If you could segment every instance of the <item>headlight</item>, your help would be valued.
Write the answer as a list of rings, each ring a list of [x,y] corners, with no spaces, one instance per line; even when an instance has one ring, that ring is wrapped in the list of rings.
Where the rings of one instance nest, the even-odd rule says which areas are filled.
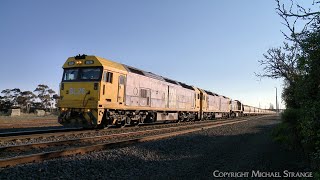
[[[67,108],[61,108],[61,111],[67,111],[69,109]]]

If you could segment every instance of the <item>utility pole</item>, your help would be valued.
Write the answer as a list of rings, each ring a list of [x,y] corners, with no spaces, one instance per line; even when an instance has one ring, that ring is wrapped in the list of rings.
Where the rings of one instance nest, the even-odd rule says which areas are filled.
[[[277,87],[275,87],[276,89],[276,111],[278,114],[278,106],[277,93]]]

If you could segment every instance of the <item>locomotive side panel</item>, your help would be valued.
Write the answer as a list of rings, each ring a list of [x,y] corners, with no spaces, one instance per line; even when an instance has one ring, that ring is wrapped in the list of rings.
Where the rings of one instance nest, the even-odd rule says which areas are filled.
[[[208,98],[208,111],[215,112],[220,112],[220,103],[219,96],[215,95],[210,95],[209,93]]]
[[[228,113],[230,110],[230,106],[229,102],[230,104],[230,99],[222,96],[220,96],[221,104],[220,108],[221,112],[223,112]]]
[[[177,107],[178,109],[193,110],[195,109],[195,100],[194,96],[195,92],[194,90],[186,89],[182,87],[177,87],[177,102],[178,106]]]
[[[213,96],[209,94],[208,97],[208,111],[217,111],[217,109],[215,107],[215,100],[214,96]]]
[[[220,112],[221,111],[220,106],[220,99],[218,95],[214,95],[216,96],[213,96],[213,109],[216,109],[217,112]]]
[[[244,114],[248,114],[251,113],[251,109],[250,106],[246,105],[243,105],[244,109]]]
[[[163,81],[129,72],[127,75],[127,78],[125,94],[126,100],[125,104],[129,107],[146,107],[145,109],[155,108],[158,109],[160,108],[164,110],[174,110],[191,111],[195,110],[195,102],[194,95],[195,91],[184,88],[178,85],[173,84],[169,83]]]
[[[232,100],[231,99],[231,104],[229,105],[231,105],[230,109],[233,111],[234,111],[238,110],[238,106],[236,101]]]
[[[132,73],[128,73],[125,94],[126,92],[125,98],[126,96],[126,106],[135,107],[140,107],[138,106],[144,107],[165,108],[168,103],[168,97],[167,99],[168,94],[168,90],[167,86],[162,83],[161,81],[151,78]]]

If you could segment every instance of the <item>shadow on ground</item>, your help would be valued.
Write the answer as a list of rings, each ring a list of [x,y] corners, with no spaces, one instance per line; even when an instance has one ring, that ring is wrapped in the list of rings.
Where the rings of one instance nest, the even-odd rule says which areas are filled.
[[[20,175],[31,178],[44,178],[89,179],[108,179],[112,178],[133,179],[196,179],[214,179],[212,174],[215,170],[231,172],[241,171],[248,172],[252,170],[269,171],[278,171],[283,172],[284,170],[297,171],[306,171],[308,169],[303,157],[297,152],[287,151],[279,144],[273,142],[270,136],[272,128],[279,122],[275,120],[264,121],[260,119],[258,123],[245,123],[234,126],[227,126],[205,130],[200,132],[158,141],[145,143],[119,149],[108,150],[75,157],[48,161],[43,163],[10,168],[6,169],[1,172],[0,178],[5,176],[13,179]]]

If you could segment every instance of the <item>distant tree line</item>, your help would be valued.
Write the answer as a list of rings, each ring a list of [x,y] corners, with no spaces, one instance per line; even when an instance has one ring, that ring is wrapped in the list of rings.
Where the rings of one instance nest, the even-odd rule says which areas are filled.
[[[277,6],[276,11],[283,20],[283,24],[287,27],[289,33],[284,33],[285,41],[283,46],[269,49],[264,55],[264,59],[260,61],[264,68],[264,72],[258,76],[263,77],[267,77],[276,79],[279,78],[283,79],[285,87],[282,93],[282,96],[287,108],[282,116],[283,121],[274,132],[274,137],[278,140],[286,144],[291,148],[295,148],[300,147],[309,159],[312,166],[318,170],[317,175],[320,179],[320,87],[320,1],[316,1],[310,2],[310,8],[300,6],[292,1],[288,4],[284,4],[277,0]]]
[[[54,90],[53,90],[46,85],[42,84],[40,84],[32,91],[21,91],[21,89],[17,88],[9,89],[5,89],[1,91],[0,100],[0,111],[5,112],[6,112],[10,109],[20,108],[23,112],[28,113],[32,112],[36,109],[40,109],[44,110],[49,111],[56,108],[59,97]]]

